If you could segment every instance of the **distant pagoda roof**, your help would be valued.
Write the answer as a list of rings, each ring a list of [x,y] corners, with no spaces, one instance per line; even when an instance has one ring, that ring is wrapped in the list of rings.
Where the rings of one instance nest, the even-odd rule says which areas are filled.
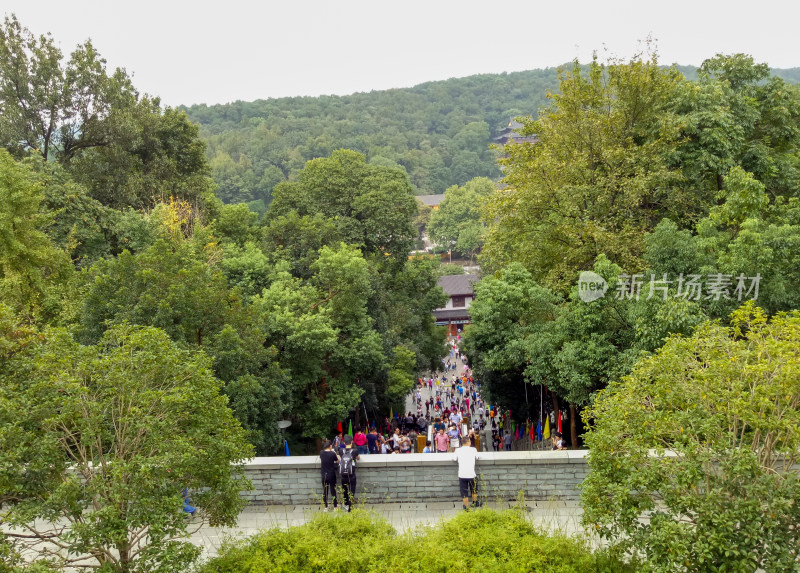
[[[500,131],[498,136],[493,139],[498,145],[505,145],[510,142],[515,144],[524,143],[536,143],[539,137],[535,134],[528,136],[523,136],[519,134],[519,130],[525,126],[514,119],[511,119],[507,125]]]

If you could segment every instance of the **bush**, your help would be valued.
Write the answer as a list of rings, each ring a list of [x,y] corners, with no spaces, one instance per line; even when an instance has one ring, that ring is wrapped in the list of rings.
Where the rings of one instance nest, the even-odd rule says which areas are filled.
[[[550,536],[536,531],[519,511],[511,510],[500,512],[484,509],[461,514],[436,526],[400,535],[383,519],[363,510],[356,510],[349,514],[319,514],[306,524],[286,530],[269,530],[243,541],[224,546],[219,555],[201,567],[200,573],[240,573],[268,571],[276,573],[315,572],[343,573],[408,571],[454,573],[477,571],[484,573],[505,573],[534,571],[538,573],[607,572],[637,571],[635,564],[625,564],[603,551],[593,553],[584,541],[562,536]]]
[[[586,417],[594,423],[585,438],[590,450],[588,460],[591,470],[583,485],[584,522],[620,549],[645,555],[649,571],[797,571],[800,540],[800,481],[792,468],[800,459],[800,312],[777,316],[769,322],[763,312],[749,303],[733,314],[730,328],[712,322],[699,328],[691,338],[672,337],[655,355],[641,360],[628,377],[601,393]]]

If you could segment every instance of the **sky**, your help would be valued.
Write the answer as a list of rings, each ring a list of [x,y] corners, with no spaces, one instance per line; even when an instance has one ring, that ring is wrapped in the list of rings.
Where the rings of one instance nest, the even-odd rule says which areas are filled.
[[[483,73],[500,73],[558,66],[573,60],[588,61],[596,50],[601,60],[612,57],[627,59],[642,50],[646,38],[654,39],[661,63],[698,64],[718,53],[746,53],[774,68],[800,67],[796,28],[800,15],[800,3],[795,0],[727,1],[574,0],[570,2],[459,0],[349,1],[295,0],[227,1],[141,0],[1,0],[0,14],[15,13],[22,24],[36,34],[50,33],[65,55],[89,38],[111,67],[125,67],[140,92],[160,96],[165,105],[211,104],[289,96],[338,95],[411,86],[424,82]]]

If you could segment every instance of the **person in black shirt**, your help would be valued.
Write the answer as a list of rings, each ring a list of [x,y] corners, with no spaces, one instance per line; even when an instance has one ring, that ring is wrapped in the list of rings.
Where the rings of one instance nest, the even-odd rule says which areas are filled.
[[[369,434],[367,434],[368,450],[370,454],[376,454],[380,452],[379,447],[379,437],[376,429],[374,425],[373,425]]]
[[[348,456],[354,461],[350,464],[350,472],[346,473],[346,468],[340,468],[341,482],[344,497],[345,511],[350,512],[355,502],[355,492],[357,482],[355,468],[355,461],[359,460],[359,453],[357,449],[353,447],[353,437],[349,435],[344,436],[345,449],[342,454],[343,461],[341,465],[344,466]]]
[[[336,474],[339,457],[332,449],[332,443],[326,439],[323,442],[323,449],[320,453],[321,465],[321,474],[323,490],[324,511],[328,511],[328,490],[332,493],[334,510],[338,505],[336,489]]]

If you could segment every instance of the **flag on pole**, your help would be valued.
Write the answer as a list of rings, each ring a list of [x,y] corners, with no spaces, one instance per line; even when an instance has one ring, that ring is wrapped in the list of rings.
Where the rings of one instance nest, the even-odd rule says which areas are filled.
[[[394,416],[392,408],[390,406],[390,417],[389,415],[390,422],[394,417]]]
[[[550,437],[550,432],[549,415],[545,417],[545,424],[543,434],[544,439],[549,439]]]
[[[530,427],[529,431],[530,433],[530,438],[532,442],[535,442],[536,440],[535,432],[535,428],[533,424],[531,424]]]
[[[540,419],[537,424],[536,428],[536,432],[538,440],[542,442],[543,437],[541,419]]]
[[[337,429],[338,433],[343,433],[343,428],[342,423],[340,420],[337,424]]]
[[[349,423],[348,431],[348,435],[353,436],[352,419],[351,419]]]
[[[284,441],[285,445],[285,456],[289,457],[290,456],[290,452],[289,448],[288,443],[285,439]]]
[[[562,416],[561,411],[559,411],[558,416],[557,424],[557,428],[558,432],[563,434],[562,425]]]

